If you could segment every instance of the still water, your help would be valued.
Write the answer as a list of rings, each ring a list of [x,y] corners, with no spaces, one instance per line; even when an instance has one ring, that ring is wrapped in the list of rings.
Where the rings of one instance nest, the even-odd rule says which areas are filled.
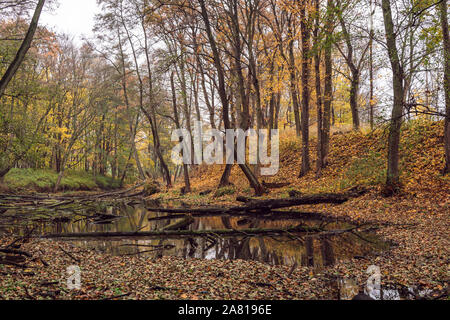
[[[333,265],[336,261],[365,256],[367,254],[386,249],[387,245],[378,239],[374,234],[366,233],[355,235],[350,232],[338,235],[330,236],[294,235],[290,234],[273,236],[243,236],[223,237],[212,234],[205,237],[163,238],[138,238],[104,239],[69,240],[75,245],[91,248],[115,255],[146,255],[156,258],[167,255],[189,258],[214,259],[236,259],[253,260],[275,265],[301,265],[319,267]],[[42,235],[52,233],[120,232],[151,231],[161,230],[166,226],[174,223],[175,219],[151,221],[148,219],[166,215],[156,212],[149,212],[143,203],[109,202],[98,203],[78,204],[61,209],[47,210],[43,212],[8,210],[0,214],[0,234],[21,235],[34,227],[34,234]],[[209,217],[194,218],[193,222],[184,229],[189,230],[249,229],[258,228],[285,228],[302,224],[306,226],[325,226],[323,221],[292,219],[279,220],[248,217],[209,216]],[[326,230],[346,229],[352,226],[346,223],[327,222]]]

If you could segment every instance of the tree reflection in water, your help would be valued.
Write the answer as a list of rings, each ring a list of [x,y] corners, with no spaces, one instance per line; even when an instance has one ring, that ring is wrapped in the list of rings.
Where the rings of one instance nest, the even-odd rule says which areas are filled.
[[[165,255],[172,255],[188,258],[215,259],[241,259],[258,261],[276,265],[301,265],[319,267],[333,265],[337,259],[351,258],[355,256],[362,256],[379,248],[351,234],[330,237],[314,235],[303,235],[253,236],[245,235],[224,238],[211,234],[204,237],[195,238],[125,239],[110,241],[104,239],[100,240],[72,241],[76,245],[90,247],[116,255],[128,254],[136,254],[151,255],[155,260]],[[162,217],[162,213],[148,212],[143,205],[128,206],[124,203],[117,203],[106,205],[104,203],[97,207],[77,207],[77,211],[61,212],[56,211],[40,220],[27,221],[21,224],[34,227],[36,234],[54,233],[91,232],[120,232],[161,230],[178,220],[156,220],[148,221],[149,217]],[[216,216],[210,217],[195,218],[191,224],[186,225],[183,229],[190,230],[276,228],[284,228],[298,225],[315,226],[322,222],[311,220],[265,220],[260,218]],[[25,228],[20,228],[15,219],[22,219],[32,215],[8,213],[1,216],[9,217],[10,227],[5,227],[9,233],[16,235],[23,235]],[[343,229],[349,226],[332,222],[330,228]],[[65,218],[55,219],[55,215]]]

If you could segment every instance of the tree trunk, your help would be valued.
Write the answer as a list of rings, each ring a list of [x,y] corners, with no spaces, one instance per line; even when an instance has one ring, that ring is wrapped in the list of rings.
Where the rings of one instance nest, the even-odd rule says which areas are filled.
[[[388,143],[388,162],[386,186],[386,194],[389,195],[397,191],[400,183],[399,178],[399,155],[400,133],[402,118],[404,91],[403,84],[404,76],[396,45],[396,37],[394,31],[394,26],[391,7],[390,0],[382,0],[382,6],[384,21],[387,44],[388,54],[392,69],[393,77],[394,103],[390,123]]]
[[[298,93],[297,78],[295,64],[293,46],[293,38],[289,42],[289,63],[290,85],[291,97],[292,101],[292,105],[294,113],[296,132],[297,136],[301,136],[302,127],[299,110],[300,108],[298,98]],[[289,25],[290,32],[292,35],[292,30]]]
[[[306,18],[306,4],[302,3],[300,8],[301,30],[302,54],[302,108],[301,118],[302,140],[302,162],[299,177],[305,176],[310,170],[309,143],[309,105],[310,99],[309,80],[310,54],[310,39],[309,27]]]
[[[45,0],[39,0],[35,10],[29,27],[25,37],[14,59],[9,66],[5,73],[2,77],[0,81],[0,98],[2,97],[9,83],[12,79],[23,61],[31,45],[35,33],[37,29],[41,13],[45,3]]]
[[[374,128],[374,85],[373,50],[374,31],[373,22],[373,16],[374,12],[373,5],[373,0],[370,0],[370,30],[369,57],[369,80],[370,84],[369,95],[369,121],[371,130],[375,129]]]
[[[332,0],[327,0],[327,16],[325,29],[326,35],[326,41],[324,51],[325,76],[324,83],[324,94],[323,117],[323,125],[321,146],[322,148],[322,166],[326,167],[328,164],[329,142],[330,138],[331,116],[331,109],[333,92],[332,83],[332,40],[333,18],[333,5]]]
[[[445,158],[446,161],[443,173],[446,174],[450,173],[450,42],[448,26],[447,6],[447,0],[443,0],[440,4],[440,10],[442,30],[443,35],[444,55],[444,86],[446,109],[446,117],[444,122]]]
[[[318,47],[316,51],[314,58],[315,64],[315,85],[316,95],[317,117],[317,154],[316,173],[316,177],[320,177],[323,166],[323,154],[322,150],[323,138],[323,120],[322,97],[321,81],[320,68],[320,59],[321,53]],[[316,17],[315,17],[314,42],[319,43],[320,14],[319,0],[315,0],[315,11]]]
[[[177,129],[180,129],[180,123],[178,115],[178,111],[176,98],[176,94],[174,82],[174,74],[172,71],[170,78],[172,94],[172,99],[174,116],[175,122]],[[185,193],[191,192],[191,189],[189,176],[188,165],[184,163],[183,164],[184,177],[185,185]],[[182,142],[184,138],[180,137],[180,142]]]
[[[353,130],[357,131],[360,127],[359,112],[358,103],[359,81],[360,81],[359,76],[359,70],[356,70],[352,71],[352,76],[350,92],[350,105],[352,116],[353,126]]]

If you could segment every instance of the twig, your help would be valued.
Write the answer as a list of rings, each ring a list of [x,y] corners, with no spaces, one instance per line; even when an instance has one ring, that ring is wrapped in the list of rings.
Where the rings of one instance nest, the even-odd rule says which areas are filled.
[[[80,262],[82,260],[78,259],[71,254],[65,250],[60,246],[58,247],[68,256],[75,261],[75,262],[80,263]]]

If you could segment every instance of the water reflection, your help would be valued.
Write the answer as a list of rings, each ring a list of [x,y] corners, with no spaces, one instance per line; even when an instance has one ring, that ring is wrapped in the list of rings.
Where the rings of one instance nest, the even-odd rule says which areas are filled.
[[[308,235],[264,236],[247,236],[221,237],[213,235],[178,239],[130,239],[71,241],[76,245],[87,247],[117,255],[146,255],[156,259],[165,255],[170,255],[188,258],[215,259],[240,259],[260,261],[274,265],[301,265],[319,267],[332,265],[338,260],[348,259],[357,256],[363,256],[375,250],[382,250],[379,246],[348,233],[332,237]],[[0,216],[1,233],[20,235],[33,226],[37,234],[56,233],[153,231],[162,230],[178,220],[147,220],[151,218],[163,216],[163,213],[148,212],[143,204],[128,205],[124,203],[100,203],[83,207],[78,205],[76,210],[55,210],[38,217],[29,212],[6,212]],[[302,224],[306,226],[316,226],[324,222],[309,220],[267,220],[250,217],[235,217],[216,216],[196,218],[184,229],[193,230],[234,229],[238,230],[254,228],[277,228],[290,227]],[[334,222],[328,225],[328,229],[348,229],[348,225]],[[373,235],[368,234],[364,237],[374,239]]]

